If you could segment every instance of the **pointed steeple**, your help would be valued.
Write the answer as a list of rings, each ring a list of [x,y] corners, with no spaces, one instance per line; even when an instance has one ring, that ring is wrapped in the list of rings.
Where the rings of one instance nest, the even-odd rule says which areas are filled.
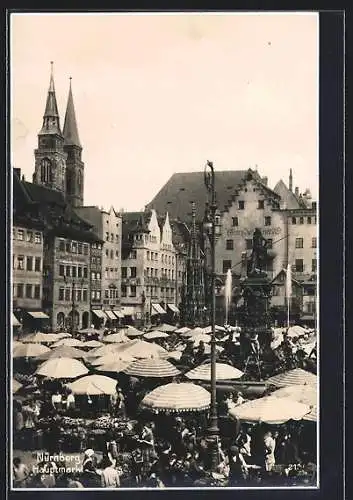
[[[60,127],[60,122],[57,104],[55,90],[53,72],[53,62],[51,62],[51,68],[50,83],[48,91],[45,110],[43,118],[43,125],[39,135],[51,134],[55,134],[62,135]]]
[[[65,141],[65,145],[82,147],[79,138],[78,130],[73,99],[72,89],[71,82],[72,78],[70,76],[70,83],[69,92],[66,111],[63,132],[64,137]]]

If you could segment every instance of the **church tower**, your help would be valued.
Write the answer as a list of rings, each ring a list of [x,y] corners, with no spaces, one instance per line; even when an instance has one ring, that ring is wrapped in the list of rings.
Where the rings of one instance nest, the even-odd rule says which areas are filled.
[[[78,207],[83,206],[84,176],[84,164],[81,159],[82,147],[79,138],[71,84],[71,77],[66,111],[63,131],[64,141],[64,150],[66,154],[66,200],[74,207]]]
[[[47,98],[42,127],[38,135],[38,146],[34,153],[35,155],[35,171],[33,177],[33,182],[65,193],[66,185],[66,155],[64,151],[64,139],[60,127],[60,122],[56,98],[53,74],[53,62],[51,62],[51,68],[50,83]]]

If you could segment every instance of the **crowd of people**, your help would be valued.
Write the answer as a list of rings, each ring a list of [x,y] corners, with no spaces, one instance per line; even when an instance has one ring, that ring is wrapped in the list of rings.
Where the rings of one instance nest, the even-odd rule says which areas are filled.
[[[140,409],[139,403],[156,382],[121,375],[117,380],[116,392],[108,397],[76,397],[63,381],[33,378],[33,391],[20,401],[15,399],[13,407],[13,485],[17,488],[137,488],[199,487],[206,486],[310,485],[316,483],[316,429],[309,423],[290,421],[286,424],[271,426],[260,423],[250,425],[239,422],[232,422],[227,433],[222,430],[212,449],[207,430],[208,414],[204,411],[179,414],[166,412],[155,414]],[[79,417],[83,419],[86,414],[94,419],[102,415],[126,422],[132,436],[128,441],[112,427],[103,432],[99,440],[88,440],[84,422],[78,433],[79,448],[69,453],[61,449],[60,429],[63,417]],[[166,340],[162,339],[159,344],[171,351],[184,344],[178,366],[191,368],[200,364],[209,358],[202,340],[196,346],[172,334]],[[218,402],[219,414],[226,416],[230,410],[247,402],[247,396],[240,391],[224,392]],[[234,333],[229,333],[229,337],[223,344],[223,349],[218,354],[218,360],[235,365],[240,355],[235,346]],[[75,456],[75,467],[63,468],[60,456]],[[286,349],[290,342],[296,345],[296,341],[284,338],[280,349]],[[38,424],[47,418],[51,422],[43,431]],[[217,467],[212,466],[214,458],[209,449],[217,450]],[[316,353],[311,353],[302,359],[314,358]],[[44,459],[37,451],[48,451]]]

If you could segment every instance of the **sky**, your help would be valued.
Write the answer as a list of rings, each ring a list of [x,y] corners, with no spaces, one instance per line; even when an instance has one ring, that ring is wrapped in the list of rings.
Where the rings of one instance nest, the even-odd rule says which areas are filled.
[[[142,210],[175,172],[202,171],[207,160],[212,160],[216,171],[257,168],[261,176],[268,176],[270,188],[281,178],[288,184],[289,169],[293,168],[293,184],[303,191],[308,187],[316,199],[318,187],[318,16],[313,13],[177,14],[12,14],[10,35],[11,149],[11,166],[20,168],[27,181],[31,180],[34,169],[34,150],[37,145],[37,135],[41,127],[50,76],[50,61],[54,61],[54,81],[62,128],[71,76],[73,94],[85,168],[84,204],[128,210]]]

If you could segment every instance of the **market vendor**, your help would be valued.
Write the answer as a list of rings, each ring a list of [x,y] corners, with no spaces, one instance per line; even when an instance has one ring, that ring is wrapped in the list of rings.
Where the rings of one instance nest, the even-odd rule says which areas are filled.
[[[51,397],[52,405],[56,410],[60,410],[62,407],[62,395],[60,391],[58,390],[56,390]]]
[[[143,427],[142,432],[139,439],[140,446],[142,450],[144,458],[145,461],[149,461],[151,453],[154,452],[154,437],[153,432],[149,425],[145,424]]]

